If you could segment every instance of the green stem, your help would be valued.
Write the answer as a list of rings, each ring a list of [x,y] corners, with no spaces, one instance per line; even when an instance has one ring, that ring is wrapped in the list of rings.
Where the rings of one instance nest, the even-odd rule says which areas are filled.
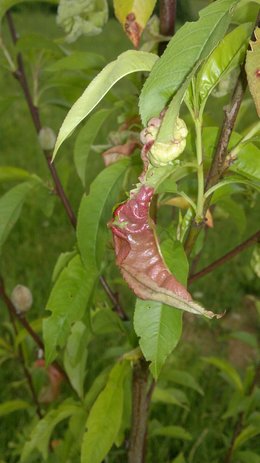
[[[197,173],[198,183],[197,206],[196,211],[196,215],[195,219],[196,223],[201,223],[203,220],[203,216],[204,194],[204,176],[203,165],[202,142],[202,119],[200,115],[195,118],[196,143],[196,151],[198,168]]]

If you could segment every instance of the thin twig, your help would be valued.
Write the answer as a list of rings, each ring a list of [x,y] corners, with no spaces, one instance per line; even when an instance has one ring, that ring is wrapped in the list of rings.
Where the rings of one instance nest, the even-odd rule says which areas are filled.
[[[40,117],[39,108],[34,105],[27,78],[23,60],[22,54],[18,52],[17,61],[18,68],[13,74],[14,76],[19,82],[24,94],[28,107],[36,132],[39,133],[42,127]],[[42,149],[44,155],[55,186],[55,191],[63,205],[69,220],[73,228],[76,229],[77,220],[69,200],[64,190],[55,166],[51,161],[52,159],[52,154],[50,151]],[[102,286],[114,306],[113,309],[118,315],[118,316],[124,320],[129,319],[121,306],[116,296],[111,289],[105,278],[101,276],[99,279]],[[6,16],[13,43],[16,44],[18,36],[12,17],[11,11],[8,11]]]
[[[160,3],[160,34],[168,37],[174,35],[175,31],[176,18],[176,14],[177,0],[161,0]],[[160,42],[158,52],[160,57],[162,55],[166,47],[167,47],[168,41],[164,41],[166,42]]]
[[[203,269],[196,273],[190,276],[188,283],[190,284],[197,280],[198,279],[208,274],[234,257],[255,243],[260,241],[260,230],[254,234],[246,240],[234,248],[223,256],[212,263]]]

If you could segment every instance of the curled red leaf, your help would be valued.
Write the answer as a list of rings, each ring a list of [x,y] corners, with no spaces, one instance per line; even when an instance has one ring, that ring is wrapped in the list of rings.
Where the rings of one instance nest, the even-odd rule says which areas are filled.
[[[201,307],[198,303],[194,302],[190,294],[186,289],[172,274],[165,263],[160,251],[156,237],[154,224],[152,220],[149,216],[149,208],[154,192],[154,188],[144,185],[136,192],[132,192],[130,199],[121,205],[115,210],[113,219],[109,225],[112,230],[115,248],[116,258],[116,262],[120,269],[124,278],[130,287],[139,298],[147,300],[155,300],[192,313],[202,314],[210,318],[215,316],[214,312],[207,311]]]

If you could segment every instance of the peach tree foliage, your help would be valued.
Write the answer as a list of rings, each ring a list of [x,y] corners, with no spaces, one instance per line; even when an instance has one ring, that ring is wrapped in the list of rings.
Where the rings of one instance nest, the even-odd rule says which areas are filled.
[[[227,307],[201,307],[186,288],[189,271],[189,261],[185,246],[192,226],[202,227],[211,201],[213,205],[239,183],[244,189],[257,190],[260,172],[259,149],[255,139],[260,127],[256,116],[254,125],[244,128],[243,133],[233,131],[228,147],[228,163],[215,183],[206,189],[206,179],[218,138],[218,127],[208,125],[207,111],[219,91],[232,94],[232,85],[244,64],[252,97],[249,104],[259,112],[259,27],[255,31],[255,41],[250,41],[255,23],[241,14],[241,9],[257,3],[240,0],[216,0],[200,11],[199,18],[180,27],[161,56],[157,56],[157,44],[164,39],[148,22],[155,8],[156,1],[114,0],[115,14],[128,37],[138,49],[125,51],[109,64],[102,56],[66,47],[82,35],[93,36],[101,32],[108,18],[108,6],[105,0],[80,0],[71,9],[69,0],[60,0],[57,23],[61,28],[62,42],[47,40],[43,45],[46,82],[42,81],[43,90],[51,76],[60,75],[65,71],[97,72],[76,101],[65,102],[71,106],[60,128],[56,142],[49,128],[39,130],[39,141],[42,149],[55,164],[58,156],[62,157],[62,145],[76,131],[72,160],[75,166],[75,182],[82,184],[82,198],[78,207],[75,246],[59,256],[53,272],[53,285],[46,306],[46,315],[43,320],[44,353],[46,366],[56,361],[62,364],[73,392],[57,406],[53,406],[32,428],[21,454],[21,462],[29,462],[34,451],[48,462],[51,437],[56,426],[63,420],[69,420],[63,443],[53,451],[62,458],[71,451],[72,458],[79,456],[82,463],[101,463],[114,445],[120,448],[131,428],[131,387],[135,365],[144,359],[149,364],[148,385],[159,378],[162,367],[181,339],[183,310],[210,318],[222,316]],[[17,185],[8,190],[0,199],[0,246],[4,245],[12,228],[19,219],[23,205],[33,195],[46,192],[49,187],[41,178],[28,170],[7,166],[0,170],[0,179],[16,181]],[[92,343],[102,334],[118,338],[117,353],[113,361],[107,356],[107,367],[98,371],[92,384],[86,385],[86,372],[92,367],[88,363],[88,352]],[[171,204],[177,200],[186,207],[180,209],[174,226],[158,224],[150,203]],[[208,358],[209,362],[227,375],[242,399],[245,394],[245,386],[234,368],[216,358]],[[117,82],[131,76],[140,95],[123,101],[112,91]],[[105,276],[110,287],[116,286],[118,302],[123,312],[106,297],[100,303],[100,280]],[[237,438],[233,451],[239,451],[241,443],[260,432],[256,425],[250,424]],[[108,120],[119,121],[113,136],[107,133],[108,146],[99,146],[99,133],[105,131]],[[5,410],[0,404],[0,414],[26,408],[28,403],[14,400]],[[3,0],[0,6],[0,18],[12,7],[22,2],[15,0]],[[171,437],[190,439],[184,428],[171,426]],[[179,375],[200,394],[200,387],[188,372]],[[29,45],[22,36],[15,47],[24,54]],[[102,150],[105,163],[95,172],[94,166]],[[12,70],[13,61],[3,43],[2,49]],[[196,192],[187,181],[191,176],[196,179]],[[150,30],[150,41],[141,40],[146,30]],[[159,386],[154,393],[159,398],[161,391]],[[157,430],[158,435],[165,430],[162,425]]]

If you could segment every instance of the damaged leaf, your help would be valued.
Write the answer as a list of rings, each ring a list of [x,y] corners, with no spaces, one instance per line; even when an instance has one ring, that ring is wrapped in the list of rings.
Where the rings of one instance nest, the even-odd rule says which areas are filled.
[[[154,188],[143,184],[137,191],[133,191],[129,200],[119,206],[114,213],[114,219],[110,224],[113,234],[117,264],[129,286],[140,299],[158,301],[176,308],[196,314],[204,315],[209,318],[219,317],[222,315],[216,315],[212,312],[204,309],[197,303],[192,300],[192,297],[186,289],[172,274],[168,268],[161,254],[156,236],[153,222],[149,215],[149,208],[154,192]]]
[[[114,6],[115,14],[133,45],[138,48],[142,33],[153,11],[154,7],[156,3],[156,0],[114,0]]]

